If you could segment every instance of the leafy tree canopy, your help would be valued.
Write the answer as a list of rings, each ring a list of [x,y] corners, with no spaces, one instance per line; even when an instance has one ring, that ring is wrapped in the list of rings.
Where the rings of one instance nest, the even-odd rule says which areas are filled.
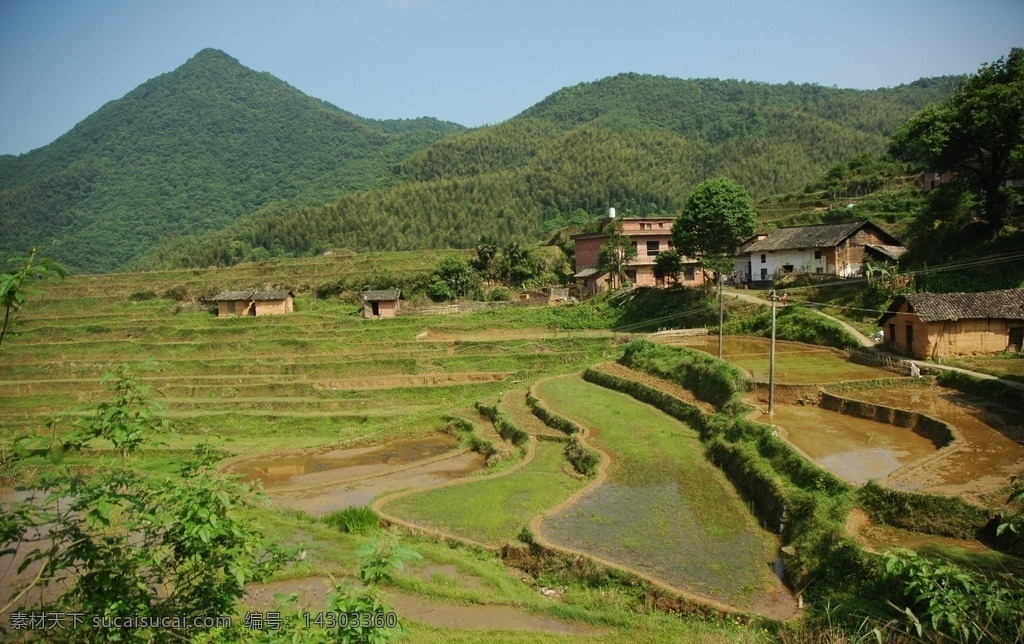
[[[754,232],[756,224],[756,216],[750,196],[744,188],[731,179],[720,177],[707,180],[699,184],[690,196],[681,214],[673,224],[672,237],[674,247],[684,255],[697,258],[703,267],[721,272],[724,266],[723,259],[730,261],[739,244]]]
[[[1006,186],[1007,180],[1021,178],[1024,174],[1024,49],[1014,48],[1007,57],[982,67],[976,74],[970,77],[946,100],[929,106],[912,118],[894,134],[890,148],[894,156],[919,163],[933,171],[954,171],[961,186],[975,195],[981,204],[978,214],[985,223],[992,238],[997,237],[1007,223],[1014,200],[1012,189]]]

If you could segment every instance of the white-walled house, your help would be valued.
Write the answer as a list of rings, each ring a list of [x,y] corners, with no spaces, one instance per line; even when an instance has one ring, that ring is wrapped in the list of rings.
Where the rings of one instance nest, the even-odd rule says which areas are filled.
[[[848,223],[780,228],[744,246],[736,258],[736,269],[742,273],[740,277],[755,283],[770,283],[779,275],[797,272],[834,275],[840,277],[852,277],[861,275],[868,246],[900,247],[899,241],[876,225],[866,220]]]

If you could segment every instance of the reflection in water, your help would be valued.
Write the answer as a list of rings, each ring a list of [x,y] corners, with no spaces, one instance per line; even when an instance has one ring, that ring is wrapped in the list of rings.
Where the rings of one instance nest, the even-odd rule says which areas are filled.
[[[932,441],[908,429],[871,420],[858,418],[812,406],[777,405],[773,417],[763,416],[757,420],[779,426],[787,439],[814,461],[849,482],[859,485],[871,479],[883,479],[896,470],[936,451],[937,447]]]
[[[397,440],[384,444],[362,448],[334,450],[326,452],[269,457],[251,460],[238,464],[232,471],[242,475],[249,480],[258,480],[269,486],[286,482],[294,477],[345,468],[355,477],[384,466],[399,466],[443,454],[456,448],[458,442],[452,437],[441,433],[422,438]]]

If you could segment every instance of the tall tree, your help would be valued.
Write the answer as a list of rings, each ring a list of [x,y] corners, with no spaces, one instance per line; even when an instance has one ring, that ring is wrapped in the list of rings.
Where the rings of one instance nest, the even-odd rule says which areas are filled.
[[[733,266],[733,258],[740,243],[754,232],[756,223],[756,214],[752,206],[751,197],[745,188],[728,178],[720,177],[706,180],[698,184],[689,197],[681,214],[673,223],[672,232],[673,245],[679,253],[697,258],[703,269],[713,271],[717,277],[719,308],[719,339],[718,358],[723,356],[722,328],[724,320],[723,279],[725,273]]]
[[[625,268],[629,261],[637,257],[637,248],[627,235],[623,234],[621,221],[616,220],[607,226],[605,231],[608,236],[608,240],[601,248],[598,255],[598,269],[609,273],[611,281],[611,287],[614,289],[626,279]]]
[[[1024,49],[1014,47],[1007,57],[983,66],[946,100],[929,106],[912,118],[895,133],[890,144],[890,152],[898,158],[918,162],[935,171],[953,171],[956,175],[958,184],[978,198],[980,205],[978,216],[985,222],[992,238],[996,238],[1008,222],[1014,200],[1013,189],[1006,185],[1008,179],[1020,179],[1024,173]]]
[[[740,243],[755,231],[756,216],[749,193],[740,185],[728,178],[720,177],[706,180],[697,185],[689,197],[681,214],[675,221],[672,228],[673,246],[684,256],[696,257],[703,268],[721,274],[731,269],[733,257]]]

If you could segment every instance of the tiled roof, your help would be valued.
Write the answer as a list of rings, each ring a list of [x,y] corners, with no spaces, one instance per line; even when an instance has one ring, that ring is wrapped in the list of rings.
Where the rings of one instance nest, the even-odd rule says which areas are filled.
[[[603,272],[596,268],[583,268],[573,276],[576,278],[585,278],[597,275],[603,274]]]
[[[874,225],[866,221],[780,228],[770,233],[763,239],[756,241],[746,248],[745,252],[755,253],[760,252],[810,248],[826,248],[836,246],[865,226]],[[879,228],[884,237],[889,237],[892,242],[897,241]]]
[[[284,300],[289,296],[293,296],[293,293],[287,289],[280,289],[276,290],[259,290],[254,292],[251,299],[258,301]]]
[[[897,313],[903,302],[909,303],[911,312],[916,313],[922,321],[954,321],[964,319],[999,319],[1024,320],[1024,289],[1009,289],[976,293],[922,293],[901,295],[896,298],[880,321],[881,324]]]
[[[211,301],[259,301],[282,300],[293,294],[290,290],[285,289],[273,290],[265,290],[247,289],[245,290],[223,291],[213,297]]]
[[[212,301],[216,301],[249,300],[255,291],[251,288],[246,290],[224,291],[219,293],[212,298]]]
[[[401,295],[400,289],[383,289],[381,290],[372,290],[363,292],[362,296],[363,300],[368,302],[398,300]]]
[[[893,260],[897,260],[908,251],[905,246],[871,244],[866,244],[865,247]]]

